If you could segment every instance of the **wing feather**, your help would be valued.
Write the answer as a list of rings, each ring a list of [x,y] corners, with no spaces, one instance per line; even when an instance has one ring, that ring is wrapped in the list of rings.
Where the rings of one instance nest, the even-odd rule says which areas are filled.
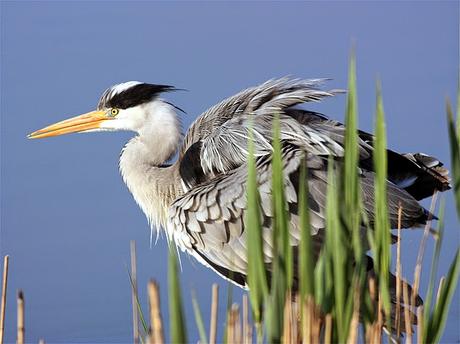
[[[183,145],[179,153],[180,174],[186,190],[170,207],[167,229],[168,237],[180,247],[222,275],[244,286],[247,269],[247,251],[245,215],[247,207],[246,187],[248,151],[247,144],[250,135],[254,138],[258,182],[261,204],[263,251],[268,272],[273,258],[271,159],[274,121],[279,119],[285,193],[289,211],[291,245],[297,250],[300,236],[298,204],[299,166],[305,160],[308,173],[307,180],[309,189],[308,202],[314,256],[318,257],[325,235],[326,198],[328,183],[328,158],[333,156],[337,170],[343,162],[345,135],[345,125],[317,113],[291,108],[295,105],[332,96],[342,91],[322,91],[319,87],[324,79],[302,80],[282,78],[268,81],[261,85],[247,89],[205,111],[192,125],[185,136]],[[388,149],[388,200],[390,225],[396,228],[399,205],[403,207],[402,227],[412,227],[425,222],[427,213],[416,200],[425,196],[434,189],[442,190],[449,188],[447,172],[437,159],[425,155],[411,154],[401,155]],[[359,130],[358,135],[359,163],[358,169],[364,210],[371,227],[374,220],[374,197],[373,136]],[[363,225],[363,239],[366,230]]]
[[[245,164],[229,172],[192,189],[176,200],[170,208],[168,230],[169,236],[178,244],[181,249],[203,257],[224,269],[245,275],[247,270],[246,233],[245,229],[247,164]],[[318,233],[323,233],[326,227],[325,214],[327,183],[328,158],[308,153],[305,160],[307,166],[309,191],[308,199],[312,231],[316,256],[321,246],[322,236]],[[292,246],[297,247],[300,239],[299,215],[297,206],[299,169],[305,151],[293,145],[284,145],[282,152],[286,197],[289,206],[290,240]],[[269,270],[273,257],[271,197],[271,157],[258,157],[257,162],[257,181],[261,190],[262,220],[263,226],[262,230],[264,259]],[[396,226],[399,203],[403,204],[403,227],[409,227],[420,222],[425,214],[423,209],[414,198],[404,190],[388,182],[389,211],[392,226]],[[365,171],[361,173],[363,205],[372,226],[373,221],[374,193],[374,172]],[[191,198],[202,202],[197,209],[190,208],[185,209],[183,205],[189,205]],[[179,217],[184,219],[183,212],[185,216],[186,222],[174,220]]]
[[[302,103],[312,101],[320,101],[322,98],[331,96],[342,91],[338,90],[324,91],[319,89],[326,79],[312,79],[306,80],[283,78],[270,80],[260,85],[246,89],[233,96],[226,99],[212,107],[199,116],[191,126],[184,138],[184,142],[180,152],[180,158],[185,153],[192,144],[201,140],[209,135],[217,128],[230,119],[245,113],[249,114],[265,108],[269,111],[275,112]]]

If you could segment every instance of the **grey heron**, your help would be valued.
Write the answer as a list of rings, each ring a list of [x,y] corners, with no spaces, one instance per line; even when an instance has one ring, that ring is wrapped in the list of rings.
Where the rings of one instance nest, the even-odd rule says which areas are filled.
[[[327,184],[327,161],[331,155],[339,162],[344,156],[344,125],[319,113],[300,109],[294,106],[308,102],[317,102],[340,92],[335,90],[326,91],[321,88],[322,79],[305,80],[282,78],[270,80],[260,85],[246,89],[222,101],[201,114],[182,137],[177,107],[159,97],[164,93],[175,91],[175,87],[131,81],[112,86],[103,93],[95,111],[65,120],[31,133],[28,138],[43,138],[76,132],[128,130],[136,134],[122,149],[119,166],[123,180],[152,226],[165,229],[169,240],[224,277],[243,287],[246,285],[247,263],[245,220],[246,203],[247,143],[250,127],[254,134],[256,160],[263,218],[264,259],[268,264],[272,259],[272,239],[271,180],[272,124],[275,116],[279,116],[286,195],[289,206],[291,243],[295,249],[300,241],[299,219],[297,207],[298,173],[301,161],[306,161],[308,175],[310,220],[315,249],[319,250],[326,225],[325,216],[325,200]],[[450,187],[447,171],[439,160],[424,154],[401,154],[388,149],[388,197],[390,221],[393,229],[397,226],[399,203],[403,209],[401,225],[405,228],[423,225],[429,214],[417,201],[433,194],[434,190],[444,191]],[[373,135],[359,130],[359,168],[363,205],[370,221],[373,221],[374,173],[372,161],[373,147]],[[177,161],[167,164],[177,154]]]

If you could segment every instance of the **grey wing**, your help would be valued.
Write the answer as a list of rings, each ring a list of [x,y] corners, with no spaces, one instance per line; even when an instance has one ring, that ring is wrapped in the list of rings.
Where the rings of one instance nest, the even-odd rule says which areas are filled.
[[[200,152],[201,166],[204,174],[212,176],[229,171],[238,166],[244,164],[248,157],[247,145],[252,133],[256,157],[268,155],[272,153],[273,131],[273,124],[279,119],[280,139],[283,143],[293,145],[315,155],[326,156],[342,157],[344,152],[343,147],[335,138],[308,125],[302,125],[294,118],[285,113],[267,112],[263,109],[261,116],[241,115],[226,122],[201,141],[202,145]]]
[[[405,190],[417,200],[432,196],[435,190],[441,191],[445,191],[451,188],[450,183],[449,172],[438,159],[422,153],[410,153],[402,154],[387,148],[388,169],[387,171],[389,181],[400,188]],[[300,124],[307,127],[316,132],[323,137],[327,137],[343,147],[345,140],[345,126],[341,123],[335,120],[331,120],[320,114],[313,112],[294,108],[286,109],[286,114],[295,119]],[[370,171],[374,171],[373,160],[373,146],[374,136],[366,132],[359,130],[358,135],[359,159],[359,167],[364,170]]]
[[[292,106],[311,101],[317,101],[344,91],[336,90],[325,91],[318,89],[324,79],[303,80],[283,78],[268,81],[258,86],[247,89],[225,100],[206,111],[192,124],[185,137],[179,156],[181,176],[185,186],[189,189],[221,173],[226,173],[244,163],[247,158],[247,139],[252,129],[256,147],[256,157],[271,153],[272,129],[273,119],[279,115],[281,139],[318,155],[332,155],[340,158],[343,154],[345,130],[344,125],[313,112],[292,108]],[[423,154],[400,154],[388,149],[388,177],[391,182],[406,190],[418,200],[432,195],[434,190],[444,191],[450,188],[448,173],[437,159]],[[373,136],[363,131],[359,131],[359,141],[360,167],[373,172],[372,152]]]
[[[249,137],[253,135],[255,146],[255,156],[259,157],[271,154],[273,137],[273,124],[275,119],[279,119],[280,131],[280,139],[284,142],[294,145],[313,154],[325,156],[343,157],[343,149],[344,127],[337,122],[328,120],[322,116],[301,110],[295,110],[292,106],[310,101],[318,101],[325,97],[331,96],[342,91],[335,90],[327,91],[319,90],[322,79],[306,80],[292,80],[286,78],[282,79],[271,80],[261,85],[243,91],[234,96],[227,99],[213,107],[200,116],[192,125],[185,138],[179,158],[180,162],[180,173],[185,186],[190,189],[222,173],[226,173],[244,164],[248,157],[247,145]],[[372,148],[366,141],[360,140],[360,158],[368,159]]]
[[[300,122],[293,114],[294,109],[284,109],[281,113],[273,112],[264,107],[251,114],[241,114],[228,120],[199,141],[194,143],[186,152],[180,161],[180,174],[187,188],[192,188],[209,179],[213,178],[222,173],[227,173],[247,162],[248,154],[247,144],[252,135],[253,139],[256,158],[270,155],[273,149],[272,145],[273,139],[273,125],[278,119],[280,139],[283,143],[293,145],[306,152],[320,156],[333,156],[337,158],[343,157],[344,151],[343,143],[344,133],[343,127],[338,126],[335,121],[323,120],[320,125],[315,125],[314,120],[315,116],[302,110],[305,118],[312,119],[309,123]],[[373,147],[361,139],[359,145],[361,159],[369,159]]]
[[[247,269],[247,246],[245,225],[246,203],[246,187],[247,165],[245,164],[228,173],[217,177],[192,189],[174,202],[170,209],[167,231],[170,237],[183,250],[187,251],[203,263],[209,266],[222,275],[244,286]],[[257,159],[258,181],[261,201],[262,223],[262,230],[264,259],[268,270],[272,259],[272,233],[271,222],[272,218],[271,201],[271,161],[269,156]],[[299,168],[303,153],[297,148],[291,146],[283,149],[283,157],[285,181],[286,198],[291,209],[296,208],[297,200],[297,187],[291,180],[291,176],[295,175]],[[316,234],[325,227],[324,216],[324,209],[316,207],[312,211],[312,233]],[[290,214],[290,238],[292,246],[297,246],[300,238],[296,210],[292,210]],[[315,156],[311,155],[311,159],[315,160]]]
[[[270,80],[262,84],[242,91],[237,94],[226,99],[210,108],[198,117],[191,126],[185,136],[183,144],[179,154],[180,158],[184,155],[187,150],[195,143],[200,141],[207,137],[223,124],[229,120],[243,114],[255,114],[262,111],[270,113],[282,112],[286,108],[309,101],[320,101],[323,97],[328,97],[343,91],[339,90],[324,91],[319,88],[326,79],[310,79],[306,80],[283,78]]]
[[[240,285],[244,285],[247,271],[247,247],[245,218],[246,210],[246,189],[247,165],[244,164],[226,174],[222,174],[192,189],[174,202],[170,209],[167,228],[169,236],[183,250],[188,252],[223,276],[231,279]],[[327,158],[308,153],[303,161],[304,151],[292,145],[284,145],[283,150],[283,167],[286,198],[289,207],[290,237],[291,245],[295,248],[299,245],[300,234],[297,199],[298,199],[299,168],[302,161],[306,162],[308,173],[307,179],[309,188],[308,203],[310,213],[311,231],[314,244],[314,255],[317,256],[321,248],[325,231],[325,212],[327,185]],[[272,220],[271,197],[271,166],[270,155],[257,158],[258,180],[262,212],[262,229],[264,260],[269,272],[272,259]],[[399,203],[403,204],[403,225],[409,227],[423,220],[424,210],[412,196],[388,182],[391,225],[396,223]],[[364,207],[372,224],[374,194],[373,190],[374,176],[372,172],[363,172],[361,176]]]

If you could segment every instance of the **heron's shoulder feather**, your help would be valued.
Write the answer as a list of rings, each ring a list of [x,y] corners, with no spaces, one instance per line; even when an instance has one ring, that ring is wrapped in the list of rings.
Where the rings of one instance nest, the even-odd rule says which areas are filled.
[[[175,241],[181,249],[196,255],[195,251],[218,266],[238,273],[245,274],[247,266],[246,251],[246,234],[245,230],[247,165],[245,164],[225,174],[222,174],[195,187],[190,190],[172,204],[169,211],[167,232],[171,239]],[[257,181],[259,186],[263,218],[263,235],[265,244],[264,251],[267,264],[272,260],[272,243],[271,220],[272,216],[271,203],[271,160],[269,156],[257,158],[257,168],[258,172]],[[293,146],[283,148],[283,161],[285,177],[285,187],[288,203],[294,206],[297,202],[297,191],[289,176],[298,169],[303,153]],[[299,231],[296,229],[291,231],[293,244],[297,242],[300,236]],[[325,222],[321,221],[322,228]]]
[[[268,113],[282,112],[286,108],[306,102],[315,101],[319,101],[325,97],[333,96],[341,90],[335,90],[325,91],[320,89],[321,84],[327,79],[309,79],[305,80],[284,78],[270,80],[260,85],[246,89],[228,98],[213,106],[199,116],[190,127],[185,136],[180,153],[182,157],[192,144],[203,139],[212,134],[213,131],[229,120],[240,115],[257,114],[262,115]]]

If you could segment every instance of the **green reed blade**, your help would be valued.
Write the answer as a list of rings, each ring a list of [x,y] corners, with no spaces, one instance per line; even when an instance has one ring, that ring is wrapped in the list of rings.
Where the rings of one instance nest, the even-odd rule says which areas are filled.
[[[375,171],[375,253],[374,251],[376,273],[378,273],[379,289],[382,296],[384,313],[390,315],[390,300],[389,283],[391,256],[391,252],[390,248],[391,242],[391,236],[388,211],[387,188],[387,162],[386,139],[386,129],[380,84],[377,84],[377,100],[376,117],[375,134],[373,159]],[[390,316],[386,316],[389,322]]]
[[[192,302],[194,313],[196,324],[199,332],[200,338],[200,344],[204,344],[208,343],[208,341],[204,323],[202,315],[199,304],[197,300],[195,289],[191,291],[192,298]]]
[[[456,131],[456,127],[453,113],[451,105],[448,100],[446,103],[446,108],[448,120],[448,129],[450,142],[452,182],[454,190],[454,195],[456,202],[457,210],[457,214],[460,219],[460,123],[460,112],[457,116],[457,128],[458,134]],[[459,102],[460,104],[460,97]]]
[[[168,270],[169,304],[170,330],[170,339],[172,343],[187,343],[187,335],[185,321],[185,317],[183,309],[182,298],[179,275],[178,260],[176,248],[170,245],[169,250]]]
[[[248,160],[247,195],[247,210],[245,218],[247,233],[247,242],[248,272],[247,279],[250,290],[250,297],[254,318],[256,323],[260,323],[262,315],[261,310],[265,299],[268,294],[268,286],[264,260],[263,248],[261,216],[260,209],[260,198],[258,188],[256,165],[254,153],[254,146],[252,130],[251,129],[248,145],[249,155]],[[259,329],[258,334],[261,334]]]
[[[299,278],[300,294],[302,302],[305,302],[307,295],[314,295],[314,267],[313,248],[311,234],[311,229],[309,215],[307,171],[307,163],[306,158],[303,158],[300,166],[299,189],[299,210],[301,237],[298,255],[299,265],[298,274]]]

